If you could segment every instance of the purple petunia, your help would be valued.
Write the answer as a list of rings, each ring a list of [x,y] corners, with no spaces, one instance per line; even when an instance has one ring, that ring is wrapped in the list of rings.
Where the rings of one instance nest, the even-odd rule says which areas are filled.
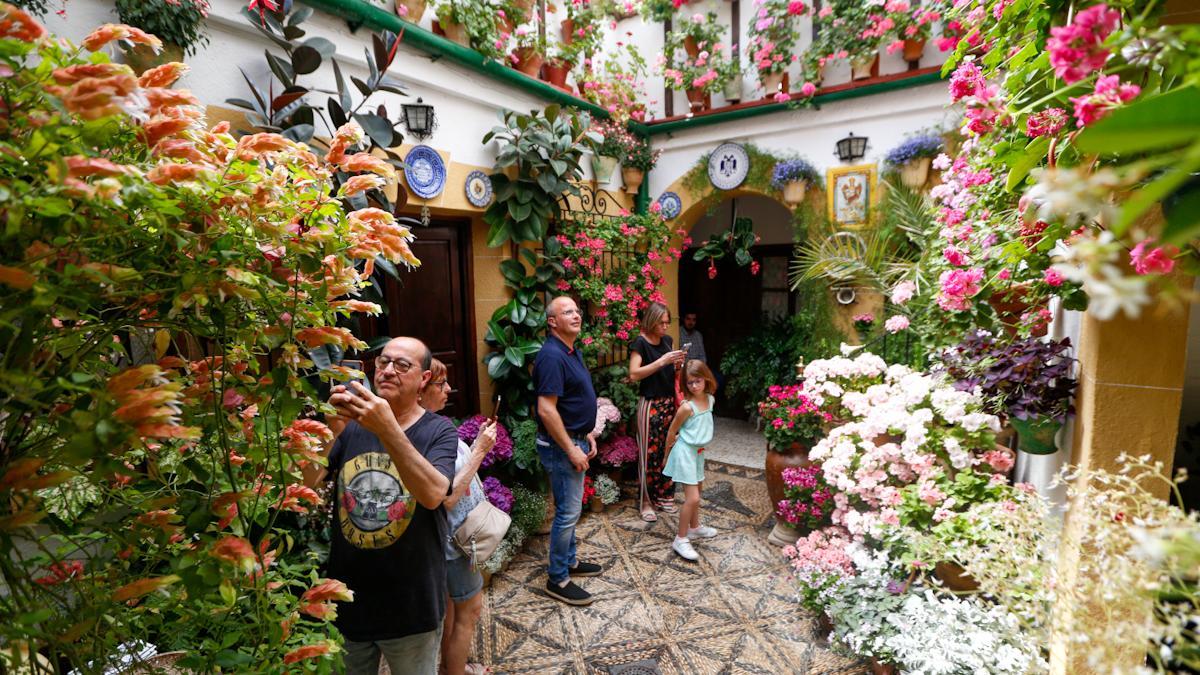
[[[507,513],[511,513],[514,503],[514,499],[512,491],[501,483],[496,477],[487,477],[482,483],[485,494],[489,502],[501,510]]]
[[[502,424],[497,423],[497,433],[495,445],[483,459],[482,466],[487,467],[512,459],[513,449],[513,444],[510,434]],[[477,437],[481,428],[489,419],[482,415],[477,415],[463,421],[458,428],[458,436],[464,443],[472,444]]]

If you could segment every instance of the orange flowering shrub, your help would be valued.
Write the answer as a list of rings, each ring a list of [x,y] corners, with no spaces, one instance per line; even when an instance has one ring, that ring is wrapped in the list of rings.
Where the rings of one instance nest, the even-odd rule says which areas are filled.
[[[332,670],[338,646],[331,601],[352,599],[339,581],[318,579],[320,551],[300,529],[320,503],[320,495],[302,484],[300,471],[332,436],[323,424],[305,415],[321,406],[307,377],[315,371],[307,350],[325,345],[359,349],[363,344],[336,320],[355,312],[377,313],[380,307],[357,298],[377,259],[414,266],[410,232],[384,210],[369,207],[348,213],[341,198],[394,181],[394,169],[361,152],[364,133],[353,122],[337,132],[338,151],[321,160],[304,145],[274,134],[233,135],[226,123],[208,126],[193,94],[169,88],[187,67],[176,62],[136,75],[98,50],[117,40],[154,46],[158,39],[126,26],[104,25],[77,47],[54,38],[26,13],[0,1],[0,382],[0,627],[0,670],[14,669],[30,651],[64,667],[96,671],[121,643],[137,639],[189,653],[182,665],[198,672]],[[353,174],[337,195],[332,177],[337,170]],[[322,377],[346,379],[346,369],[328,369]]]

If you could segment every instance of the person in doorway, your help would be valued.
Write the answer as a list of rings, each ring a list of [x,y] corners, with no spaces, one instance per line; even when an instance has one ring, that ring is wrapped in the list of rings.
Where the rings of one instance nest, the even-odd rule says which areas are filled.
[[[680,338],[681,348],[686,351],[688,359],[698,360],[707,365],[707,358],[702,334],[697,329],[697,313],[693,311],[684,312],[682,325],[680,331]]]
[[[715,400],[716,380],[705,364],[698,360],[688,360],[680,372],[680,384],[685,394],[684,404],[680,405],[668,432],[667,442],[671,450],[663,473],[675,482],[684,486],[685,499],[679,518],[678,532],[671,549],[688,561],[696,561],[699,557],[691,542],[696,539],[707,539],[717,536],[716,528],[701,525],[699,515],[701,495],[704,478],[704,466],[703,447],[712,441],[714,430],[712,410]]]
[[[596,396],[590,374],[576,345],[582,326],[582,316],[574,300],[564,295],[553,299],[547,308],[549,335],[534,361],[533,378],[537,397],[536,412],[538,427],[536,442],[540,460],[549,477],[556,509],[550,535],[547,593],[554,598],[571,605],[587,605],[593,601],[592,595],[572,582],[570,577],[598,576],[603,570],[599,565],[578,560],[575,527],[581,514],[585,474],[597,451],[593,431],[596,421]]]
[[[480,663],[466,663],[476,625],[483,609],[483,579],[473,562],[453,543],[453,535],[473,508],[487,498],[477,473],[485,457],[496,442],[496,421],[489,421],[481,429],[472,446],[468,447],[462,440],[458,442],[452,493],[444,501],[449,528],[445,546],[449,603],[446,611],[441,642],[441,675],[485,675],[489,670]],[[433,358],[430,369],[431,378],[422,390],[419,399],[421,406],[430,412],[439,413],[445,408],[451,388],[447,378],[447,369],[441,361]]]
[[[629,371],[630,378],[639,384],[639,400],[637,410],[637,437],[639,448],[639,506],[643,520],[653,522],[657,520],[654,508],[673,514],[678,510],[674,503],[674,483],[661,473],[667,456],[666,437],[672,418],[676,411],[675,368],[684,362],[686,355],[682,350],[673,350],[671,337],[667,335],[671,320],[669,310],[662,303],[651,303],[644,312],[639,335],[631,345]]]
[[[338,413],[327,420],[336,437],[328,454],[327,468],[312,465],[304,471],[310,487],[327,480],[334,480],[334,503],[327,576],[343,581],[354,594],[353,602],[339,603],[336,625],[344,637],[344,672],[353,675],[377,675],[382,657],[395,674],[431,675],[435,674],[447,593],[444,543],[448,533],[443,503],[452,485],[459,437],[448,419],[427,411],[418,404],[418,395],[431,378],[431,352],[420,340],[404,337],[389,341],[375,360],[375,394],[358,382],[334,387],[330,402]]]

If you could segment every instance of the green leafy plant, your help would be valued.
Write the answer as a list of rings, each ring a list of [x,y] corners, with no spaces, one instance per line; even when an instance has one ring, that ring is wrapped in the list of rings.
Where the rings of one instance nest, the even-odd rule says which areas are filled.
[[[533,533],[538,530],[546,516],[546,498],[540,493],[520,485],[514,485],[512,489],[514,502],[511,513],[512,521],[512,527],[518,528],[525,533]]]
[[[516,21],[514,6],[507,3],[495,3],[488,0],[454,0],[440,3],[434,9],[435,16],[442,26],[457,24],[464,26],[469,37],[471,48],[488,58],[498,60],[504,57],[504,44],[508,35],[502,34],[497,20],[499,10],[510,16]]]
[[[595,388],[598,397],[608,398],[621,413],[621,419],[627,421],[635,419],[639,393],[636,385],[629,378],[627,365],[615,365],[610,367],[594,370],[592,374]],[[615,430],[611,424],[605,431]]]
[[[727,255],[731,256],[740,267],[751,266],[753,272],[757,274],[757,266],[754,261],[750,250],[758,242],[758,237],[753,230],[753,222],[750,218],[739,217],[727,231],[714,234],[694,252],[693,259],[697,261],[710,260],[710,279],[715,278],[716,274],[715,261],[722,259]]]
[[[115,0],[115,8],[121,22],[141,29],[161,39],[166,43],[178,45],[187,54],[194,54],[197,45],[206,45],[209,41],[204,32],[204,23],[210,9],[208,0]]]

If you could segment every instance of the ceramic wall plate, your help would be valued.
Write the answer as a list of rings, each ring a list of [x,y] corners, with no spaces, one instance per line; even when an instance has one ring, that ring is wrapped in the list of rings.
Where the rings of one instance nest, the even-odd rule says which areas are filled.
[[[723,143],[710,154],[708,165],[708,175],[713,186],[722,190],[731,190],[741,185],[748,175],[750,161],[747,151],[742,145],[734,143]]]
[[[680,196],[676,193],[668,191],[663,193],[658,199],[661,215],[666,219],[672,219],[679,215],[681,211],[682,204]]]
[[[488,206],[491,202],[493,197],[493,188],[489,177],[481,171],[475,170],[468,174],[465,183],[465,190],[468,201],[473,205],[480,208]]]
[[[410,189],[415,195],[424,199],[429,199],[437,196],[443,191],[446,179],[446,168],[439,154],[433,149],[424,145],[418,145],[411,149],[405,159],[405,177]]]

